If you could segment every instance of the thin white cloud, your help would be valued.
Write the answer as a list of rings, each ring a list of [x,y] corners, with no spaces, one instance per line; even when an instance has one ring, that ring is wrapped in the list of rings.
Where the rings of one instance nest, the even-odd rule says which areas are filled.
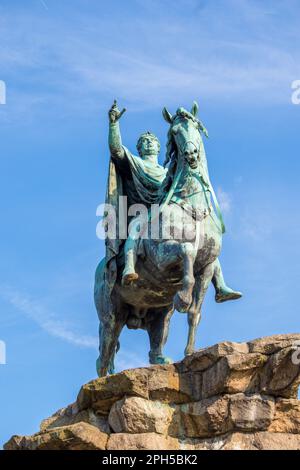
[[[17,311],[22,313],[50,335],[78,347],[89,348],[97,350],[99,341],[97,337],[79,334],[74,332],[69,324],[58,319],[56,314],[49,310],[42,301],[33,299],[28,295],[15,289],[12,286],[0,285],[0,297],[14,307]],[[148,364],[141,359],[140,355],[133,352],[120,350],[117,354],[115,360],[116,371],[146,366]]]
[[[241,218],[240,232],[243,238],[250,239],[254,242],[263,242],[269,240],[272,234],[274,228],[271,220],[263,213],[259,214],[256,214],[252,216],[246,216]]]
[[[38,300],[34,300],[26,294],[22,293],[10,286],[2,286],[0,288],[0,295],[4,300],[8,302],[18,310],[39,325],[39,327],[51,335],[76,346],[97,349],[98,341],[96,337],[85,335],[81,335],[73,332],[68,324],[58,319],[54,313],[48,310],[42,302]]]
[[[229,213],[231,210],[231,199],[230,195],[226,192],[220,187],[218,187],[217,192],[218,201],[223,212],[225,213]]]
[[[115,361],[115,365],[116,371],[118,371],[135,368],[147,366],[149,366],[149,364],[142,360],[140,355],[131,352],[125,351],[120,350],[116,355]]]
[[[92,9],[72,9],[72,22],[65,22],[63,16],[40,15],[29,11],[17,11],[1,8],[0,42],[6,45],[0,51],[1,72],[8,75],[8,88],[11,103],[16,103],[16,113],[29,108],[20,104],[22,100],[31,103],[30,111],[49,110],[49,105],[57,112],[66,112],[75,108],[99,109],[108,97],[117,97],[131,104],[131,109],[142,109],[165,104],[177,106],[195,98],[226,101],[233,100],[250,104],[275,103],[289,103],[290,83],[300,75],[299,52],[295,46],[299,40],[299,30],[293,14],[295,3],[291,0],[287,3],[267,7],[259,2],[246,0],[221,2],[218,8],[211,2],[200,2],[192,0],[187,7],[186,2],[179,2],[174,9],[174,2],[151,2],[143,7],[143,2],[137,2],[133,27],[129,13],[123,12],[124,18],[106,17],[92,15]],[[289,14],[285,21],[289,24],[288,32],[282,27],[280,36],[276,33],[284,14]],[[156,11],[155,21],[149,21],[150,11]],[[7,107],[5,112],[12,112],[12,108]],[[17,101],[12,98],[16,93]]]
[[[40,2],[45,9],[48,10],[49,10],[49,9],[45,1],[46,0],[40,0]]]

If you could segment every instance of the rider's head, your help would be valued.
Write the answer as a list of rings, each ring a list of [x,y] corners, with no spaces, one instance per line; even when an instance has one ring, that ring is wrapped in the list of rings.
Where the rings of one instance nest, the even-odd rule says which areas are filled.
[[[156,136],[150,132],[147,132],[142,134],[138,140],[137,145],[137,149],[139,154],[141,158],[146,158],[151,155],[155,155],[157,156],[160,150],[160,143]]]

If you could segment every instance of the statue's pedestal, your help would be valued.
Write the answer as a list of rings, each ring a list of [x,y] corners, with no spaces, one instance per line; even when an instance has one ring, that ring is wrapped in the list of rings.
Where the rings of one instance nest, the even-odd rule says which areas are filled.
[[[150,450],[174,450],[178,449],[195,450],[222,449],[300,449],[300,402],[297,397],[300,380],[300,354],[299,349],[300,334],[267,336],[247,343],[224,342],[199,351],[176,364],[127,370],[117,374],[92,381],[81,388],[76,403],[61,410],[42,422],[40,432],[32,436],[13,436],[4,449],[66,449],[131,450],[143,449]]]

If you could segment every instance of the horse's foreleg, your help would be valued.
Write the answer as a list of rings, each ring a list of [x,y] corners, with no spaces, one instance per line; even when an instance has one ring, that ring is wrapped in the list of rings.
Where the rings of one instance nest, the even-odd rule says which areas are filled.
[[[162,308],[157,311],[157,313],[152,311],[153,317],[147,324],[146,327],[149,336],[150,344],[149,360],[150,364],[163,364],[170,363],[173,361],[171,359],[164,356],[163,353],[163,348],[167,340],[168,335],[169,331],[169,325],[170,319],[174,311],[173,305],[172,307]]]
[[[190,243],[185,243],[180,245],[181,251],[181,255],[183,258],[183,282],[181,290],[179,290],[175,296],[174,301],[174,305],[176,310],[180,312],[187,312],[188,308],[192,302],[192,295],[193,289],[195,282],[193,271],[194,259],[194,246]]]
[[[214,269],[214,265],[210,264],[205,268],[200,275],[196,277],[196,280],[193,291],[193,301],[191,306],[188,312],[188,322],[189,328],[187,345],[185,349],[185,356],[192,354],[194,352],[195,340],[196,331],[201,318],[201,310],[205,295],[211,281],[213,275]]]

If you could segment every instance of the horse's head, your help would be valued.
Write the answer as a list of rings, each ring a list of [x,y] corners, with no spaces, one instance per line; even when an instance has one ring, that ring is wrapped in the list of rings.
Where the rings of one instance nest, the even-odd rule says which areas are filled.
[[[198,165],[202,141],[200,130],[202,130],[206,133],[208,133],[197,118],[198,109],[198,105],[195,101],[190,112],[181,107],[177,109],[176,114],[172,116],[165,107],[163,110],[163,118],[171,125],[168,136],[167,152],[165,166],[175,155],[179,159],[184,159],[192,169],[196,169]]]

